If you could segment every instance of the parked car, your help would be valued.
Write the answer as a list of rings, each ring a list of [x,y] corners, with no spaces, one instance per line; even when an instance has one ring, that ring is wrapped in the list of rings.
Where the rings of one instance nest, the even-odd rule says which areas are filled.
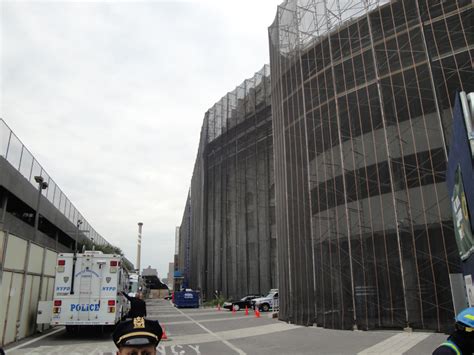
[[[245,309],[245,307],[251,308],[251,302],[253,299],[261,297],[261,295],[248,295],[239,300],[226,302],[223,304],[223,308],[227,309],[231,311],[233,306],[236,311],[237,311],[241,309]]]
[[[271,289],[267,296],[259,298],[256,298],[251,301],[252,303],[252,308],[254,309],[258,309],[261,311],[268,311],[271,309],[277,310],[279,306],[278,289]]]

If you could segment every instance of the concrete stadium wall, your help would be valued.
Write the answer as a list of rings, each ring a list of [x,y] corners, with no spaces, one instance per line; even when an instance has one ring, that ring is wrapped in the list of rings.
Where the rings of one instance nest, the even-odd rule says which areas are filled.
[[[36,324],[37,305],[40,300],[52,300],[54,288],[54,281],[57,253],[49,248],[42,247],[31,241],[4,231],[0,229],[0,305],[0,347],[19,340],[35,333],[38,328]],[[43,326],[42,331],[50,326]]]
[[[151,289],[150,291],[149,289],[148,297],[146,298],[153,299],[165,299],[163,298],[169,295],[169,290],[167,289]]]

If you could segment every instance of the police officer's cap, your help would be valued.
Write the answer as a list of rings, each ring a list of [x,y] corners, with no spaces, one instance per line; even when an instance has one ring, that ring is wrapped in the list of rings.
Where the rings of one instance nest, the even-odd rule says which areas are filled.
[[[119,348],[124,346],[137,347],[152,345],[156,347],[161,339],[163,332],[161,327],[158,321],[148,320],[141,317],[138,317],[119,323],[113,333],[113,340],[117,347]]]
[[[473,332],[474,330],[474,307],[469,307],[460,312],[455,318],[456,322],[456,326],[462,330],[468,331],[469,332]]]

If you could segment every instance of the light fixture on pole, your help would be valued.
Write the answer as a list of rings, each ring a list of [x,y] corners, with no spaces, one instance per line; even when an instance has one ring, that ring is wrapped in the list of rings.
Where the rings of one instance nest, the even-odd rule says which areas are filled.
[[[34,226],[34,241],[38,240],[37,239],[39,224],[39,211],[41,199],[42,190],[48,188],[48,183],[43,180],[45,179],[41,176],[35,176],[34,178],[35,180],[38,184],[38,195],[37,200],[35,217]]]
[[[77,226],[76,233],[74,248],[74,253],[77,253],[77,243],[79,236],[80,230],[81,232],[80,227],[82,225],[83,221],[80,219],[77,220],[76,228]]]

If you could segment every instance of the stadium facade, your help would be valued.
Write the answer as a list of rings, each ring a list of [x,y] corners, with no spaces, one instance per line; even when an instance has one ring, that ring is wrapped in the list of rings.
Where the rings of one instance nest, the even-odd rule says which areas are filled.
[[[290,0],[279,6],[275,20],[269,30],[271,63],[277,235],[280,300],[280,319],[300,324],[342,329],[405,328],[446,330],[454,316],[450,276],[462,272],[454,234],[449,195],[446,186],[446,171],[456,91],[473,92],[473,6],[471,0],[335,1],[309,0]]]
[[[205,113],[200,141],[189,193],[180,229],[180,262],[179,269],[185,276],[184,284],[201,291],[207,299],[214,297],[216,291],[227,297],[241,297],[247,294],[263,294],[277,284],[276,243],[274,209],[273,148],[270,85],[270,68],[266,64],[260,71],[227,94]]]

